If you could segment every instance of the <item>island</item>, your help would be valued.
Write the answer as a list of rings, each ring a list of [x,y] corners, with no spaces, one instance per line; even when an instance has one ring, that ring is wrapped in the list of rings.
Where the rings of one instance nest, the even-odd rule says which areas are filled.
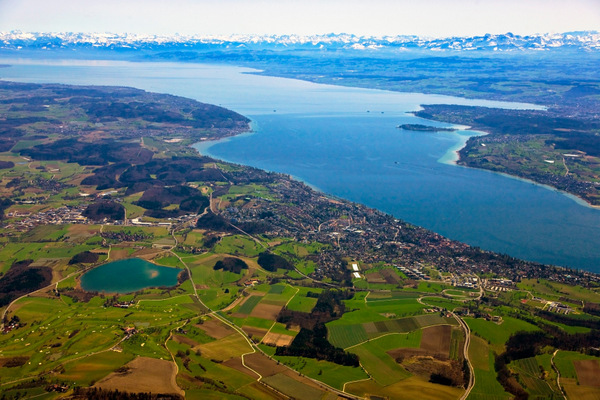
[[[399,129],[412,131],[423,132],[453,132],[458,129],[453,128],[449,128],[437,127],[428,125],[414,124],[404,124],[396,126]]]
[[[0,133],[2,140],[0,179],[0,317],[0,391],[5,398],[161,399],[243,398],[247,399],[405,397],[429,399],[457,399],[469,392],[477,396],[562,396],[562,390],[574,393],[596,391],[594,377],[599,374],[600,277],[592,273],[548,266],[473,248],[362,205],[328,196],[284,175],[229,163],[198,154],[190,144],[239,134],[249,129],[248,119],[229,110],[178,97],[125,88],[0,82]],[[96,288],[86,291],[80,277],[97,267],[127,268],[134,260],[150,270],[149,282],[141,290]],[[170,282],[152,284],[154,265],[176,269]],[[125,271],[114,279],[128,279]]]

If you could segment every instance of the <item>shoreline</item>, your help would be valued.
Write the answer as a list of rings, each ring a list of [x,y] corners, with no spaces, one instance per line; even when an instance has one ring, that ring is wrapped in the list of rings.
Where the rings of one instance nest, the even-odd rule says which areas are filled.
[[[557,188],[553,186],[535,181],[531,179],[503,172],[494,171],[489,169],[473,167],[465,164],[460,164],[461,159],[460,155],[460,151],[466,147],[468,141],[471,137],[491,135],[489,132],[472,130],[475,132],[481,133],[481,135],[474,135],[468,136],[464,142],[450,148],[447,151],[437,162],[458,167],[468,168],[498,174],[510,178],[533,184],[559,193],[569,198],[578,204],[585,207],[600,211],[600,205],[595,205],[580,197],[575,194]],[[461,126],[460,130],[470,130],[471,126]],[[431,120],[437,122],[439,121]]]

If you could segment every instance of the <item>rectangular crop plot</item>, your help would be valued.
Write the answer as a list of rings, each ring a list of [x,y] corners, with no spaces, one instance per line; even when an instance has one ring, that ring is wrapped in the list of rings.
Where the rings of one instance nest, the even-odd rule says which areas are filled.
[[[577,373],[578,380],[580,385],[600,387],[600,366],[597,360],[577,360],[573,362],[574,366]]]
[[[536,378],[528,376],[520,376],[519,378],[530,392],[533,395],[539,396],[542,398],[552,398],[554,392],[546,382],[546,381]]]
[[[449,325],[438,325],[424,328],[420,347],[429,354],[442,359],[447,359],[449,356],[451,340],[452,327]]]
[[[283,285],[275,285],[271,286],[268,293],[277,294],[282,294],[285,288],[285,286]]]
[[[257,304],[261,301],[262,297],[260,296],[254,296],[252,295],[242,304],[237,312],[240,314],[244,314],[246,315],[250,314]]]
[[[329,334],[328,337],[329,341],[335,346],[345,348],[361,343],[367,340],[368,338],[367,334],[363,326],[359,324],[352,325],[336,325],[328,327]]]
[[[540,372],[539,367],[537,361],[535,357],[528,357],[530,358],[520,359],[515,361],[515,363],[519,369],[523,371],[527,374],[533,376],[537,376]]]
[[[282,305],[278,305],[268,304],[261,303],[254,307],[250,315],[254,317],[261,318],[273,321],[275,321],[277,317],[282,308]]]
[[[319,399],[323,396],[324,392],[316,388],[294,379],[284,374],[280,373],[263,379],[267,384],[287,395],[300,400],[308,400]]]
[[[390,329],[390,331],[395,332],[409,332],[417,329],[420,327],[414,317],[407,317],[409,318],[404,318],[387,321],[387,325]]]
[[[414,317],[419,327],[425,327],[434,325],[447,324],[455,325],[458,323],[452,318],[446,318],[442,317],[437,314],[428,314],[426,315],[422,315]]]

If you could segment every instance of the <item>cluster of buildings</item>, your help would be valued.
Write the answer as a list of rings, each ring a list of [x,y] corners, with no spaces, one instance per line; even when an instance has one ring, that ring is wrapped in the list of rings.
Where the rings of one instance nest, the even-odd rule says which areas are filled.
[[[575,310],[572,309],[572,308],[559,302],[555,302],[549,301],[546,304],[546,310],[549,311],[567,315]]]
[[[27,231],[39,225],[75,224],[81,224],[92,223],[82,214],[87,207],[87,205],[63,206],[55,209],[51,209],[34,213],[30,213],[19,211],[11,212],[7,213],[7,217],[16,219],[5,225],[5,228],[12,229],[22,232]]]
[[[464,274],[459,273],[457,274],[453,274],[446,278],[446,281],[455,287],[461,288],[472,289],[479,289],[479,282],[478,277],[470,273]]]
[[[506,292],[514,289],[517,285],[512,280],[506,279],[484,279],[482,283],[484,288],[491,291],[498,292]]]
[[[412,279],[419,280],[430,280],[430,277],[428,276],[420,270],[415,268],[408,268],[404,266],[397,266],[398,269],[408,277]]]

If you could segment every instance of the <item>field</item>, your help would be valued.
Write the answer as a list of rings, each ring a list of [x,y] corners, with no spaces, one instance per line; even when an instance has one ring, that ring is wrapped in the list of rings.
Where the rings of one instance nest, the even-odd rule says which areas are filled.
[[[393,333],[407,333],[422,328],[434,325],[443,324],[457,324],[454,320],[441,317],[436,314],[432,314],[413,317],[394,319],[386,319],[358,324],[354,324],[342,325],[339,320],[327,325],[329,334],[329,340],[335,345],[344,348],[350,347],[365,341],[368,339],[373,339],[386,334]]]
[[[509,317],[503,317],[503,321],[500,325],[494,322],[481,319],[465,318],[465,321],[473,332],[475,334],[490,342],[491,345],[494,350],[498,350],[502,348],[510,336],[512,334],[518,331],[534,331],[540,329],[524,321]]]
[[[277,356],[275,358],[282,363],[307,376],[321,381],[339,390],[343,389],[345,383],[368,378],[368,375],[359,367],[349,367],[343,366],[330,362],[301,357]]]
[[[424,350],[428,353],[440,358],[449,358],[450,352],[450,347],[452,335],[452,327],[449,325],[438,325],[423,329],[423,336],[420,348]]]
[[[199,329],[203,330],[206,334],[215,339],[221,339],[230,335],[235,331],[227,325],[221,322],[217,318],[211,319],[202,323],[203,324],[196,325]]]
[[[294,398],[301,400],[313,400],[322,398],[325,394],[324,392],[316,388],[309,386],[304,382],[296,380],[285,374],[281,373],[262,379],[268,384],[283,393],[292,395],[293,393]]]
[[[577,360],[573,362],[576,372],[578,381],[580,385],[585,386],[589,386],[600,387],[600,365],[597,360]]]
[[[580,360],[591,359],[579,353],[566,351],[559,351],[556,355],[554,361],[555,365],[559,370],[562,378],[570,378],[577,379],[577,374],[573,362]]]
[[[548,381],[541,379],[540,366],[536,357],[532,357],[523,359],[517,360],[510,366],[519,374],[519,380],[529,393],[533,396],[537,396],[545,398],[550,398],[554,395],[560,395],[557,390],[555,391]],[[553,387],[555,380],[551,380]]]
[[[361,396],[370,395],[374,398],[376,396],[386,397],[390,399],[409,400],[415,399],[432,400],[454,400],[459,398],[465,392],[462,389],[441,385],[432,384],[418,377],[413,376],[396,383],[387,386],[383,386],[372,380],[353,383],[346,386],[347,391]]]
[[[504,389],[496,379],[496,372],[494,368],[494,356],[486,341],[479,337],[471,335],[471,339],[469,353],[475,374],[475,384],[468,398],[469,400],[473,399],[478,400],[507,400],[511,398],[510,394],[505,392]]]
[[[150,358],[140,357],[125,365],[124,372],[116,372],[109,375],[95,384],[94,386],[105,389],[133,392],[147,392],[167,394],[172,393],[183,395],[184,393],[177,385],[175,381],[176,367],[172,362]]]
[[[248,297],[247,299],[240,307],[237,311],[237,313],[247,315],[249,315],[260,301],[261,301],[262,297],[255,295]]]

